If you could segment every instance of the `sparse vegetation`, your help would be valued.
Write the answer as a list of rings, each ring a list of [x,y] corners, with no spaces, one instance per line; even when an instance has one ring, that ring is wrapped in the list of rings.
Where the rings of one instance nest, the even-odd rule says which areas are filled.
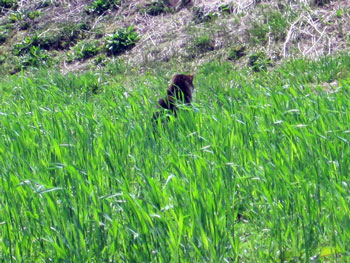
[[[210,51],[214,50],[214,46],[210,34],[205,33],[196,37],[192,40],[190,45],[188,48],[188,50],[190,57],[194,57],[207,52]]]
[[[263,51],[259,51],[259,52],[254,53],[249,56],[248,66],[250,66],[251,67],[253,71],[258,72],[262,71],[266,71],[268,67],[269,67],[272,65],[272,61]]]
[[[285,37],[287,32],[288,21],[289,17],[277,10],[274,10],[267,6],[260,7],[261,11],[261,17],[253,19],[251,22],[250,28],[248,29],[248,33],[252,42],[255,44],[263,44],[267,41],[269,36],[273,37],[274,41],[283,41]]]

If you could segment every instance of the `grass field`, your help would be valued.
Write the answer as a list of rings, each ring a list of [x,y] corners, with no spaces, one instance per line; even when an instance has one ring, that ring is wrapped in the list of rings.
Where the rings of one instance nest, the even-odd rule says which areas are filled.
[[[151,120],[159,95],[165,92],[168,78],[150,73],[144,75],[130,74],[108,75],[88,73],[63,76],[48,70],[4,79],[0,84],[0,262],[163,262],[214,262],[350,262],[350,72],[350,55],[340,55],[315,61],[299,60],[289,61],[269,72],[252,73],[248,69],[236,71],[231,64],[214,62],[201,66],[195,78],[196,91],[193,108],[184,108],[178,119],[173,119],[154,133]],[[324,83],[337,83],[334,88],[326,87]]]

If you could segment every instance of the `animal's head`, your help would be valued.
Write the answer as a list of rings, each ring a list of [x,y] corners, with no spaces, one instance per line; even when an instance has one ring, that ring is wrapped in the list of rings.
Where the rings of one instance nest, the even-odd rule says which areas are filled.
[[[183,74],[175,74],[172,79],[172,83],[177,86],[184,92],[186,92],[186,89],[189,88],[191,93],[195,92],[194,91],[193,78],[194,80],[194,74],[187,75]]]

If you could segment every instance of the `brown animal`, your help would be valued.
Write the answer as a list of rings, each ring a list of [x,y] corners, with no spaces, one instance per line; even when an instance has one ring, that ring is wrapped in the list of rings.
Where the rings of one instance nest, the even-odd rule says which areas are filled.
[[[192,95],[194,91],[194,87],[193,82],[194,75],[175,74],[172,79],[169,87],[167,90],[167,95],[165,99],[159,99],[158,104],[162,107],[171,111],[176,115],[177,108],[176,104],[179,103],[184,103],[188,105],[190,105],[192,100]]]
[[[166,99],[159,99],[158,104],[163,108],[171,111],[176,118],[178,109],[177,104],[182,103],[190,105],[192,100],[192,95],[194,91],[194,87],[193,82],[194,74],[189,75],[181,74],[175,74],[171,80],[171,84],[167,90]],[[156,121],[161,117],[161,112],[159,111],[153,115],[153,120]]]

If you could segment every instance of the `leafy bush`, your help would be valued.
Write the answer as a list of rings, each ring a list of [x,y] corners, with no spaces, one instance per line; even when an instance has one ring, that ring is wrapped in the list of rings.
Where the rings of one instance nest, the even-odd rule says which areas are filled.
[[[80,41],[74,48],[74,57],[81,60],[87,59],[93,57],[98,53],[100,49],[97,41],[90,42],[84,41],[86,42]]]
[[[39,39],[38,35],[34,35],[30,37],[25,37],[22,42],[18,43],[14,45],[13,54],[17,56],[23,55],[29,51],[31,47],[35,46],[39,46]]]
[[[114,34],[105,38],[106,43],[105,44],[106,50],[107,48],[107,53],[112,55],[116,55],[123,52],[124,51],[133,47],[139,39],[139,34],[135,31],[134,26],[130,26],[126,28],[124,28],[119,30]]]
[[[99,15],[103,13],[109,9],[115,8],[119,3],[120,5],[120,0],[94,0],[88,7],[86,11],[90,14],[91,13]]]
[[[272,65],[272,61],[264,52],[260,51],[255,53],[254,53],[249,56],[248,66],[250,66],[251,67],[253,71],[258,72],[262,71],[266,71],[268,67]]]
[[[32,46],[27,54],[21,57],[22,67],[25,68],[31,66],[31,67],[35,67],[50,66],[52,63],[53,62],[49,55],[48,55],[46,51],[40,49],[40,47]]]

